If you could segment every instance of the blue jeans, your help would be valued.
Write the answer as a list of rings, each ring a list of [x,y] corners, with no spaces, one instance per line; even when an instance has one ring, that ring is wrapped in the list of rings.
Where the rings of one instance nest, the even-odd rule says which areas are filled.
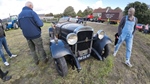
[[[7,42],[5,37],[1,37],[0,40],[0,55],[2,58],[3,62],[6,62],[6,60],[4,56],[4,55],[2,48],[2,44],[5,49],[8,55],[11,57],[12,55],[9,49],[8,50]]]
[[[130,61],[131,54],[132,50],[133,40],[133,35],[131,34],[122,34],[119,38],[118,42],[115,48],[115,52],[117,53],[120,47],[124,40],[126,43],[126,60],[129,61]]]

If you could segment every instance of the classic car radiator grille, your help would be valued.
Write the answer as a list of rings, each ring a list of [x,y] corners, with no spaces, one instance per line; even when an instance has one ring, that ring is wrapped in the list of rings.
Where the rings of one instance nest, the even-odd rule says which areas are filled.
[[[92,40],[91,42],[91,40],[93,37],[93,31],[81,31],[83,32],[78,32],[77,36],[78,35],[77,49],[78,50],[80,51],[83,50],[90,48]]]

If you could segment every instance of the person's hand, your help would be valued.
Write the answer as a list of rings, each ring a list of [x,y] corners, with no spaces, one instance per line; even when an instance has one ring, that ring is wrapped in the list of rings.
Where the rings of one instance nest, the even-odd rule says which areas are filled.
[[[55,30],[55,25],[53,27]]]
[[[52,28],[56,29],[55,28],[55,25],[53,24],[51,24]]]
[[[117,40],[119,37],[120,36],[117,36]]]

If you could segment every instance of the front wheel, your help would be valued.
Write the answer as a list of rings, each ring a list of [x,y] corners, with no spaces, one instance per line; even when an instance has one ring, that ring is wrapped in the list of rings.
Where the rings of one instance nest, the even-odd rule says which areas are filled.
[[[103,49],[102,53],[101,54],[102,57],[105,58],[109,55],[109,45],[107,43]]]
[[[63,77],[67,75],[68,71],[68,69],[66,61],[64,57],[59,58],[55,59],[55,62],[56,68],[59,74]]]
[[[17,23],[14,23],[13,26],[13,28],[17,28],[15,29],[19,28]]]

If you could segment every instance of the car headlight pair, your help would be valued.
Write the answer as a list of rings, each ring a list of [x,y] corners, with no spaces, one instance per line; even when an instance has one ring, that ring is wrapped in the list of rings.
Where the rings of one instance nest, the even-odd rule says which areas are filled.
[[[66,39],[68,43],[68,44],[73,45],[77,43],[78,39],[77,35],[75,33],[72,33],[68,34]]]
[[[105,37],[105,32],[102,30],[100,30],[97,32],[98,36],[99,39],[103,39],[104,35]]]

